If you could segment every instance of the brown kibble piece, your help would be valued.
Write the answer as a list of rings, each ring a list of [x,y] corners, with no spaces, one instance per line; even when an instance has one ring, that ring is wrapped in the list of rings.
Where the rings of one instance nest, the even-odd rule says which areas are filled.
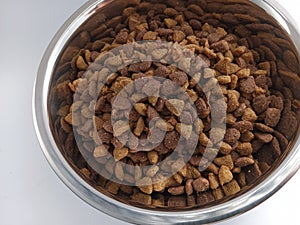
[[[227,41],[223,40],[216,42],[211,45],[210,47],[216,52],[220,52],[224,53],[229,50],[229,45]]]
[[[134,134],[137,136],[140,136],[143,131],[145,127],[145,125],[144,121],[142,117],[140,117],[137,122],[136,127],[134,130]]]
[[[175,208],[185,207],[186,205],[186,199],[184,197],[180,196],[171,196],[168,200],[168,207]]]
[[[237,181],[236,180],[232,180],[231,182],[223,186],[222,188],[226,196],[230,196],[235,194],[239,192],[240,191],[240,187]]]
[[[230,154],[232,150],[232,147],[228,144],[226,142],[222,142],[220,146],[220,152],[225,155]]]
[[[241,135],[239,131],[237,129],[233,128],[229,128],[228,130],[227,128],[224,138],[224,142],[225,142],[231,145],[232,146],[234,146],[237,142],[239,139]]]
[[[237,159],[236,159],[234,163],[236,166],[240,167],[244,167],[250,165],[254,163],[254,160],[248,157],[241,157]]]
[[[262,123],[255,123],[254,125],[256,129],[257,129],[263,132],[268,133],[273,133],[274,131],[274,129]]]
[[[185,187],[185,191],[187,195],[191,195],[193,193],[193,189],[192,182],[193,184],[193,179],[188,179],[186,182]]]
[[[177,25],[177,21],[169,18],[165,18],[167,19],[164,19],[164,22],[168,28],[171,28]]]
[[[246,156],[251,154],[253,150],[251,143],[247,142],[245,143],[239,143],[236,149],[237,152],[242,156]]]
[[[210,184],[210,188],[214,190],[218,188],[219,187],[219,183],[218,178],[215,174],[211,173],[209,173],[208,178]]]
[[[94,150],[93,155],[95,158],[103,157],[107,155],[108,154],[108,150],[107,146],[103,145],[99,145],[101,146],[97,146]]]
[[[147,112],[147,106],[143,103],[136,103],[134,106],[134,108],[140,115],[145,116],[146,116]]]
[[[231,155],[225,155],[227,156],[219,157],[214,159],[214,163],[220,167],[224,165],[225,166],[227,166],[230,170],[233,169],[234,166],[233,161]]]
[[[139,192],[135,193],[135,194],[131,196],[131,200],[134,202],[139,203],[143,205],[151,205],[152,201],[151,195],[146,194]]]
[[[185,33],[181,31],[175,30],[173,34],[173,38],[175,42],[180,42],[186,37]]]
[[[185,187],[183,186],[178,186],[176,187],[172,187],[168,188],[168,192],[172,195],[176,195],[174,196],[179,195],[180,195],[184,193],[185,191]]]
[[[105,189],[109,192],[116,195],[118,193],[120,186],[120,184],[110,181],[109,180],[105,186]]]
[[[253,99],[253,103],[252,106],[256,113],[260,114],[261,113],[265,111],[268,107],[270,102],[268,98],[264,95],[260,95],[258,96]]]
[[[197,178],[199,179],[194,180],[192,184],[195,191],[198,192],[203,192],[207,190],[208,190],[209,186],[209,181],[206,179],[202,177]]]
[[[266,111],[266,115],[264,121],[267,126],[274,127],[277,125],[280,119],[281,113],[279,109],[273,108],[268,108]]]
[[[242,79],[240,80],[239,85],[239,90],[245,93],[248,93],[249,94],[254,92],[256,88],[256,86],[255,81],[253,77],[247,77],[249,78]]]
[[[223,186],[225,184],[229,182],[233,179],[233,176],[230,170],[227,166],[222,165],[219,171],[218,177],[221,185]]]
[[[236,122],[233,126],[233,128],[236,128],[239,132],[244,133],[244,132],[253,130],[253,124],[251,122],[247,121],[240,121]]]
[[[129,149],[124,147],[119,149],[117,148],[115,148],[113,152],[114,159],[117,161],[121,160],[122,159],[127,156],[129,151],[127,150]]]
[[[242,120],[253,122],[255,122],[256,121],[258,117],[254,111],[250,108],[246,108],[242,117]]]
[[[145,177],[137,181],[136,182],[136,186],[143,192],[150,195],[153,191],[152,180],[150,177]]]
[[[156,40],[157,38],[158,33],[156,32],[149,31],[145,33],[143,37],[143,40]]]
[[[257,133],[254,133],[256,138],[263,143],[268,143],[272,141],[273,140],[273,136],[271,134],[265,133],[261,133],[255,132]]]

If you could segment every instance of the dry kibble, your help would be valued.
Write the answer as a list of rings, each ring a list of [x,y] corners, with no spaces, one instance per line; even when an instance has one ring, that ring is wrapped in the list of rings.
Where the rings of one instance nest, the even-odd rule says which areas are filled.
[[[245,156],[249,155],[251,154],[253,150],[252,146],[250,142],[245,142],[243,143],[239,143],[236,149],[236,150],[240,155]]]
[[[219,166],[221,167],[223,165],[227,166],[230,170],[233,169],[234,166],[233,161],[231,155],[227,155],[222,157],[216,158],[214,159],[214,163]]]
[[[118,150],[118,148],[114,149],[113,154],[115,160],[118,161],[122,159],[127,156],[129,151],[128,152],[128,148],[124,147],[123,148],[119,148]]]
[[[231,181],[233,178],[233,176],[230,170],[227,166],[222,165],[220,168],[218,176],[220,183],[222,186],[227,183]]]
[[[287,146],[294,136],[298,127],[300,103],[298,54],[284,31],[266,14],[252,7],[252,3],[241,4],[237,1],[220,2],[200,1],[185,1],[181,3],[171,0],[160,3],[146,0],[134,0],[118,15],[113,16],[96,13],[96,24],[80,27],[82,31],[66,47],[57,61],[49,87],[49,119],[54,137],[67,161],[93,186],[100,191],[105,190],[121,201],[134,206],[154,208],[171,208],[177,210],[187,207],[200,207],[243,191],[259,182],[258,178],[274,168],[278,158],[286,155]],[[110,177],[136,186],[120,184],[106,179]],[[215,116],[215,112],[225,112],[224,118]],[[88,163],[82,156],[93,156]],[[181,90],[189,100],[180,97]],[[159,49],[155,45],[155,41],[161,42]],[[192,145],[195,140],[196,150]],[[85,151],[80,153],[80,147]]]
[[[145,127],[144,121],[142,117],[140,117],[137,122],[136,127],[134,131],[134,133],[136,136],[140,136],[143,131]]]
[[[95,158],[103,157],[107,155],[108,153],[107,146],[103,145],[99,145],[101,146],[97,146],[94,150],[93,155]]]
[[[218,188],[219,187],[219,183],[218,178],[215,174],[211,173],[209,173],[208,178],[210,184],[210,188],[214,190]]]
[[[192,184],[195,191],[198,192],[202,192],[206,191],[209,187],[209,181],[206,179],[202,177],[197,178],[199,179],[194,180]]]
[[[250,165],[254,163],[254,160],[250,158],[246,157],[241,157],[237,159],[236,159],[234,163],[236,166],[240,167],[244,167]]]
[[[235,194],[239,192],[241,188],[240,187],[237,181],[236,180],[232,180],[231,182],[223,186],[222,188],[226,196],[230,196]]]
[[[136,180],[136,185],[142,192],[150,195],[153,191],[152,180],[150,177],[145,177],[141,179],[137,181]]]

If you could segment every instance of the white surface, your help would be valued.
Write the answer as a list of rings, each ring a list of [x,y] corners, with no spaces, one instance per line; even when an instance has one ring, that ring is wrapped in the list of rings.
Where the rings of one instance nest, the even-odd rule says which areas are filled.
[[[128,224],[110,217],[92,208],[72,193],[59,179],[51,169],[41,151],[35,135],[32,119],[31,103],[33,83],[40,60],[46,48],[52,37],[65,20],[78,8],[83,4],[85,0],[54,0],[50,1],[42,0],[30,0],[22,1],[0,0],[0,121],[0,225],[50,225],[54,224],[61,225],[81,225],[85,224],[94,225],[115,225]],[[259,206],[242,215],[215,225],[248,225],[259,224],[270,225],[293,224],[298,220],[298,210],[295,206],[300,200],[299,194],[300,182],[300,171],[279,192]],[[289,0],[279,0],[294,17],[296,21],[300,21],[299,7],[297,1]]]

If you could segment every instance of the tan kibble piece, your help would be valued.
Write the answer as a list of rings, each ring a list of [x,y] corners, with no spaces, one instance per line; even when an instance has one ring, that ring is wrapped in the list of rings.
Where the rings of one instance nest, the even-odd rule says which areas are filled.
[[[192,184],[193,187],[196,192],[203,192],[207,190],[208,190],[209,186],[209,181],[203,177],[199,177],[199,178],[193,181]]]
[[[240,167],[244,167],[249,165],[254,164],[255,161],[252,159],[248,157],[241,157],[237,159],[236,159],[234,163],[235,163],[236,166]]]
[[[195,179],[201,176],[201,174],[199,170],[194,167],[190,164],[189,163],[187,164],[180,169],[179,174],[185,178],[188,179]]]
[[[227,166],[221,166],[220,170],[219,171],[218,177],[221,185],[223,186],[225,184],[229,182],[233,179],[233,176],[230,170]]]
[[[221,188],[218,188],[212,191],[213,195],[214,196],[216,200],[220,200],[220,199],[224,198],[224,194]]]
[[[192,133],[192,125],[187,125],[182,123],[178,123],[177,122],[176,127],[177,132],[181,134],[185,139],[189,139]]]
[[[129,183],[132,184],[134,184],[135,180],[135,178],[131,175],[127,173],[125,173],[124,176],[124,180]]]
[[[232,74],[231,77],[231,83],[229,85],[230,90],[231,89],[235,89],[237,86],[238,80],[238,76],[234,74]]]
[[[65,119],[65,120],[68,124],[72,125],[72,121],[73,123],[72,118],[72,113],[68,113],[70,114],[66,115],[64,119]],[[75,126],[75,125],[74,124],[74,126]]]
[[[228,167],[230,170],[233,169],[234,165],[231,155],[225,155],[227,156],[219,157],[214,159],[214,163],[219,166],[223,166],[223,165]]]
[[[237,119],[238,118],[234,117],[234,115],[230,113],[227,113],[226,118],[226,122],[230,125],[236,124],[235,123]]]
[[[134,106],[134,108],[140,115],[145,116],[146,116],[147,112],[147,106],[143,103],[136,103]]]
[[[253,133],[251,131],[247,131],[243,133],[242,133],[240,138],[239,140],[243,142],[251,142],[254,138],[255,137]]]
[[[189,96],[191,101],[194,102],[196,102],[198,98],[198,96],[196,92],[192,89],[187,89],[186,91]]]
[[[249,122],[254,122],[256,121],[258,117],[254,111],[250,108],[246,108],[242,117],[242,120],[251,121]]]
[[[148,177],[152,177],[150,178],[154,177],[159,170],[159,167],[155,165],[152,166],[147,170],[146,175]]]
[[[95,130],[100,130],[103,126],[104,122],[100,117],[94,116],[93,115],[94,127],[97,129]]]
[[[173,38],[175,42],[181,42],[186,37],[185,33],[181,31],[175,30],[173,34]]]
[[[240,187],[237,181],[236,180],[232,180],[231,182],[227,184],[222,187],[224,192],[226,196],[230,196],[235,194],[239,192],[240,191]]]
[[[149,96],[148,99],[149,103],[154,107],[155,107],[158,100],[158,97],[154,96]]]
[[[212,142],[211,141],[207,136],[205,133],[200,133],[199,138],[200,144],[204,146],[212,146]]]
[[[184,186],[178,186],[176,187],[172,187],[168,188],[168,192],[172,195],[176,195],[174,196],[184,194],[185,188]]]
[[[240,78],[248,78],[249,77],[251,72],[249,68],[244,68],[240,70],[235,74]]]
[[[95,158],[103,157],[107,155],[108,154],[108,150],[107,152],[108,147],[104,145],[99,145],[101,146],[97,146],[94,150],[93,155]]]
[[[116,195],[118,193],[120,186],[120,184],[110,181],[108,181],[105,187],[106,190],[111,193]]]
[[[82,56],[78,56],[77,60],[76,61],[76,65],[78,69],[83,71],[87,69],[88,67],[88,66],[83,57]]]
[[[225,155],[227,155],[231,153],[232,149],[231,145],[227,144],[229,143],[223,142],[222,142],[220,146],[220,152]]]
[[[169,18],[165,18],[167,19],[164,19],[164,22],[168,28],[171,28],[177,25],[177,21]]]
[[[159,156],[157,152],[153,150],[154,151],[151,151],[147,152],[147,156],[150,163],[153,164],[157,164],[159,159]]]
[[[183,177],[178,173],[177,173],[173,175],[174,180],[179,184],[181,184],[183,181]]]
[[[140,180],[142,178],[143,174],[141,167],[137,166],[136,168],[135,166],[134,175],[135,180]]]
[[[185,187],[185,191],[187,195],[191,195],[193,193],[193,189],[192,182],[193,184],[193,179],[188,179],[186,182]]]
[[[148,32],[144,34],[143,39],[144,40],[156,40],[157,38],[158,33],[157,32],[149,31]]]
[[[117,137],[118,137],[124,133],[131,128],[129,127],[128,122],[129,121],[125,121],[119,120],[117,121],[113,124],[113,126],[114,136]]]
[[[219,169],[214,163],[210,163],[207,168],[207,170],[215,174],[216,175],[218,175],[219,171]]]
[[[87,168],[84,168],[80,169],[80,171],[85,177],[89,178],[91,174],[91,173]]]
[[[152,201],[151,195],[138,192],[136,193],[135,194],[131,196],[132,201],[145,205],[151,205]]]
[[[169,132],[174,130],[174,126],[172,124],[161,119],[158,119],[155,124],[155,126],[161,130]]]
[[[233,55],[236,56],[240,56],[246,52],[247,50],[248,49],[244,46],[239,46],[233,50]]]
[[[239,99],[240,95],[237,91],[233,90],[228,90],[227,94],[228,96],[227,108],[227,112],[232,112],[238,108],[239,106]]]
[[[124,147],[122,148],[117,149],[119,148],[117,148],[113,150],[113,155],[115,160],[118,161],[124,158],[128,155],[128,150],[129,152],[128,148]]]
[[[152,205],[158,207],[165,206],[164,197],[162,196],[161,198],[153,199],[152,200]]]
[[[143,131],[145,127],[145,125],[144,121],[142,117],[140,117],[137,122],[136,127],[134,130],[134,134],[137,136],[140,136]]]
[[[246,176],[245,172],[241,171],[242,172],[238,174],[238,179],[237,177],[238,182],[241,187],[245,187],[247,185]]]
[[[141,179],[136,182],[136,186],[143,192],[150,195],[153,191],[152,180],[150,177],[145,177]]]
[[[165,102],[165,105],[170,112],[177,116],[181,116],[180,115],[184,107],[184,102],[183,100],[175,99],[169,99],[169,100]]]
[[[117,163],[115,167],[115,174],[116,178],[120,180],[121,181],[125,180],[124,179],[124,171],[121,163]]]
[[[232,169],[232,173],[236,173],[237,174],[241,173],[241,167],[235,167]]]
[[[253,150],[251,143],[247,142],[243,143],[239,143],[236,149],[236,150],[240,155],[245,156],[246,156],[251,154]]]
[[[220,84],[227,84],[231,83],[231,77],[227,75],[220,75],[222,76],[218,76],[217,79]]]
[[[219,183],[218,178],[214,173],[209,173],[208,178],[210,184],[210,188],[213,189],[217,189],[219,187]]]

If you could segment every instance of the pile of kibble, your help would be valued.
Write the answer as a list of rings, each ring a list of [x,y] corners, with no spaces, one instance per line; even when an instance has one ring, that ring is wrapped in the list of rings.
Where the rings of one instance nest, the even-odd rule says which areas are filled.
[[[287,35],[274,20],[263,11],[248,1],[200,0],[179,1],[173,0],[162,1],[130,0],[120,14],[112,17],[101,12],[92,18],[92,22],[81,29],[66,48],[60,59],[53,77],[49,101],[53,134],[65,158],[80,175],[99,191],[113,195],[118,199],[134,205],[157,207],[179,208],[201,206],[234,195],[260,179],[285,152],[298,127],[297,113],[299,108],[300,86],[298,58]],[[191,77],[185,72],[160,60],[168,53],[168,49],[155,50],[150,53],[157,61],[146,61],[126,66],[109,77],[101,90],[97,90],[97,83],[91,88],[76,90],[87,80],[88,75],[98,73],[97,62],[106,52],[125,44],[149,40],[153,41],[157,40],[175,43],[199,56],[208,66],[196,75]],[[158,77],[173,81],[187,93],[193,103],[197,113],[196,118],[188,111],[183,111],[184,101],[168,100],[154,96],[147,97],[135,104],[128,115],[118,115],[119,123],[111,124],[112,105],[116,95],[127,85],[136,80],[145,77]],[[208,102],[208,97],[197,83],[201,80],[204,85],[216,80],[223,95],[220,107],[226,111],[226,128],[223,140],[211,140],[211,106]],[[164,126],[154,125],[165,132],[164,140],[153,149],[138,152],[136,139],[146,139],[149,134],[149,121],[157,117],[165,120]],[[186,140],[186,149],[188,153],[188,140],[195,137],[197,145],[188,162],[183,165],[183,160],[180,156],[167,164],[157,164],[172,154],[182,135]],[[146,93],[155,87],[161,93],[175,93],[177,87],[158,82],[148,83],[133,87]],[[203,172],[199,166],[205,149],[216,152],[216,156]],[[106,160],[108,156],[112,156],[116,162],[141,166],[134,170],[129,170],[117,163],[113,168]],[[175,61],[185,58],[184,68],[188,71],[193,70],[183,54],[171,53]],[[110,67],[116,67],[120,64],[118,60],[109,58],[104,62]],[[194,124],[199,130],[198,136],[194,137],[189,124]],[[98,145],[90,140],[94,138],[95,130],[103,145]],[[164,179],[165,171],[178,169],[173,176]],[[127,109],[130,100],[125,97],[120,109]],[[75,100],[74,95],[76,91],[85,96],[84,100]],[[122,121],[123,116],[129,119],[129,131]],[[79,147],[76,141],[74,131],[82,140]],[[134,57],[134,52],[127,49],[127,58]],[[85,119],[75,117],[76,112],[86,115]],[[88,100],[93,98],[97,95],[93,108]],[[128,132],[132,133],[138,138],[130,140]],[[95,171],[94,166],[101,169],[101,174]],[[113,179],[101,176],[108,173]],[[150,166],[148,170],[140,169],[144,166]],[[79,148],[85,149],[84,157]],[[219,149],[213,148],[218,141]],[[141,184],[153,181],[151,185]],[[125,185],[126,181],[135,185]],[[173,103],[178,107],[174,111]]]

